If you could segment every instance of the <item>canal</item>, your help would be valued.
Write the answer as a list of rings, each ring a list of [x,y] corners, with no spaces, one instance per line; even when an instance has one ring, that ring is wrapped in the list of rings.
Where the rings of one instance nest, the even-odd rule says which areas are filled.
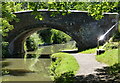
[[[6,72],[2,77],[2,81],[51,81],[51,79],[49,71],[49,67],[51,63],[50,55],[54,53],[56,53],[62,51],[76,50],[76,42],[74,41],[69,41],[68,43],[62,44],[57,44],[45,46],[40,46],[38,50],[31,52],[27,52],[24,57],[25,58],[7,58],[1,61],[0,64],[2,64],[2,70]]]

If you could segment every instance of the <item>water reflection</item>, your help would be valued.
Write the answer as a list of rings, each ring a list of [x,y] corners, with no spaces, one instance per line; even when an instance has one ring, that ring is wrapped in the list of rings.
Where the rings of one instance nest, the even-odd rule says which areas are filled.
[[[7,71],[9,73],[7,74],[3,74],[2,79],[4,81],[49,81],[51,80],[48,70],[49,72],[49,67],[51,62],[50,59],[44,59],[40,58],[42,59],[37,59],[37,62],[33,62],[36,60],[32,58],[33,59],[26,59],[26,61],[23,60],[25,59],[21,59],[15,58],[13,59],[11,58],[5,60],[8,64],[10,61],[10,64],[3,67],[2,69],[3,71]],[[32,64],[34,65],[31,65]]]
[[[56,44],[48,46],[42,46],[37,50],[33,52],[29,52],[25,54],[24,59],[22,58],[6,58],[5,60],[1,61],[2,65],[2,71],[4,71],[8,72],[7,74],[3,74],[2,79],[4,81],[51,81],[50,75],[49,72],[49,68],[51,61],[51,59],[47,57],[46,59],[46,54],[48,57],[48,55],[64,50],[69,50],[77,48],[74,46],[76,45],[75,41],[70,41],[69,43],[63,44]],[[40,57],[43,56],[44,56],[44,58]]]
[[[68,43],[62,44],[55,44],[47,46],[40,46],[39,49],[33,52],[28,52],[28,54],[39,54],[44,55],[47,54],[45,55],[50,54],[57,53],[57,52],[65,50],[75,50],[73,49],[77,50],[76,47],[76,42],[74,41],[69,41]]]

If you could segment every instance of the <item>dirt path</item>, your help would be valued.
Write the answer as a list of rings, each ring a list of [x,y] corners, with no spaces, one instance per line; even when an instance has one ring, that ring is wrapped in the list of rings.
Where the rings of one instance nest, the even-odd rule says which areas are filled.
[[[85,75],[94,74],[98,72],[94,71],[99,68],[104,68],[102,67],[108,66],[104,64],[97,61],[96,62],[95,55],[96,54],[88,54],[76,53],[78,54],[73,53],[72,55],[75,57],[78,62],[80,66],[80,70],[79,68],[77,75],[76,73],[76,77],[78,75]]]

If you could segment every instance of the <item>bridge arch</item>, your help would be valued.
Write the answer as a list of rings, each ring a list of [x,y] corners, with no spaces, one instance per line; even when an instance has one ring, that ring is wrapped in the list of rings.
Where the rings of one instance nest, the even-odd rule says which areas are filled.
[[[39,10],[39,12],[43,15],[44,19],[45,20],[41,20],[35,19],[35,15],[31,15],[31,11],[17,12],[15,13],[18,19],[19,17],[20,21],[18,22],[16,22],[14,21],[10,23],[14,26],[14,29],[8,33],[8,37],[7,35],[6,40],[10,43],[9,47],[9,51],[11,55],[18,55],[22,53],[24,54],[23,43],[25,40],[25,38],[34,32],[41,29],[47,28],[51,28],[59,30],[64,32],[70,36],[76,41],[78,48],[79,51],[84,50],[88,48],[95,47],[97,44],[97,38],[101,35],[105,33],[111,26],[115,24],[117,20],[116,17],[117,14],[105,14],[103,19],[99,20],[96,20],[89,16],[87,12],[81,11],[71,11],[71,14],[65,15],[57,15],[53,17],[50,16],[52,12],[56,12],[57,11],[53,11]]]
[[[17,32],[17,33],[13,40],[11,41],[8,49],[11,55],[16,56],[16,54],[18,58],[19,57],[23,56],[25,52],[24,47],[24,43],[27,37],[28,37],[32,34],[37,31],[46,29],[50,28],[51,29],[55,29],[63,32],[70,36],[72,39],[76,41],[77,44],[77,39],[74,38],[74,34],[73,36],[72,33],[67,33],[70,31],[65,30],[64,26],[57,25],[53,24],[55,25],[52,25],[48,23],[38,23],[40,24],[29,25],[25,27],[24,28],[23,26],[24,30],[20,30],[20,32]]]

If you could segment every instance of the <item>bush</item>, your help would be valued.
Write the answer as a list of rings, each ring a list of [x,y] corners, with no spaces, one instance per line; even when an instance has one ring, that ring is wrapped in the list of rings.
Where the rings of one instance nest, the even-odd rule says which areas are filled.
[[[27,52],[28,51],[33,51],[37,49],[37,45],[35,43],[33,38],[29,37],[28,37],[26,41]]]
[[[73,58],[75,57],[67,53],[56,53],[52,55],[51,54],[51,58],[56,58],[56,60],[54,63],[53,61],[50,67],[50,73],[53,78],[54,81],[58,83],[62,83],[60,82],[65,83],[71,83],[73,81],[73,77],[78,69],[79,67],[79,66],[75,58]]]
[[[29,37],[26,39],[26,42],[24,48],[28,51],[33,51],[37,49],[39,44],[42,44],[43,43],[41,39],[40,39],[38,34],[36,33],[33,34]]]

